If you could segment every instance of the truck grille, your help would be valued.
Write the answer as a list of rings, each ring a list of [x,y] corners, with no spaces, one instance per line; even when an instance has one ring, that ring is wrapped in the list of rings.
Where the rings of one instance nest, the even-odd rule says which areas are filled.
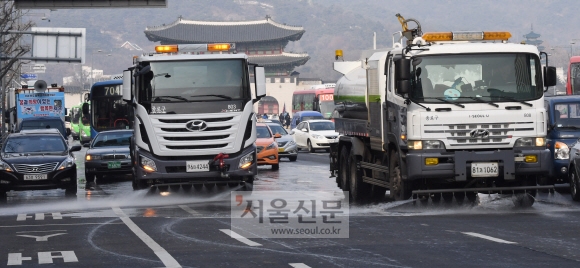
[[[459,124],[425,124],[423,128],[423,133],[426,136],[436,137],[440,139],[447,139],[449,146],[474,146],[497,145],[509,145],[513,136],[519,137],[524,135],[528,132],[534,132],[535,122],[499,122],[497,123],[481,123]]]
[[[205,150],[204,154],[210,154],[217,153],[234,149],[234,144],[236,140],[236,135],[240,127],[240,118],[243,113],[213,113],[215,114],[191,115],[156,115],[151,117],[151,120],[159,146],[162,151],[173,150]],[[189,121],[195,121],[196,124],[203,122],[206,128],[201,131],[192,131],[186,127]]]
[[[51,172],[55,169],[58,164],[58,162],[54,162],[54,163],[41,164],[37,165],[23,164],[15,164],[14,166],[17,172],[21,173],[38,174],[42,174]]]

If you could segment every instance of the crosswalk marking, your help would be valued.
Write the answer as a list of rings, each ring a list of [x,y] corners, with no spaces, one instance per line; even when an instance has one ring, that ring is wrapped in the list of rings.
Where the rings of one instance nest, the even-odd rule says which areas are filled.
[[[262,245],[256,242],[250,240],[244,237],[229,229],[221,229],[219,230],[231,237],[249,246],[262,246]]]

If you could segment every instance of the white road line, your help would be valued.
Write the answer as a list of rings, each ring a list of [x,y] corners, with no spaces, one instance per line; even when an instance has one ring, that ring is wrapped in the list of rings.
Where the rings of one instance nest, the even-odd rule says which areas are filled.
[[[254,242],[244,237],[229,229],[221,229],[219,230],[231,237],[249,246],[262,246],[261,244]]]
[[[467,235],[484,239],[499,243],[512,244],[517,244],[517,242],[513,242],[504,240],[481,234],[477,233],[469,232],[462,232],[462,233]]]
[[[32,225],[22,225],[4,226],[0,226],[0,228],[10,228],[29,227],[35,227],[54,226],[67,226],[86,225],[100,225],[119,224],[124,224],[122,223],[73,223],[71,224],[52,224]]]
[[[66,232],[66,230],[50,230],[46,231],[20,231],[15,233],[32,233],[47,232]]]
[[[289,265],[295,268],[309,268],[311,267],[303,263],[289,263]]]
[[[125,224],[134,233],[150,248],[151,248],[158,257],[163,263],[167,267],[182,267],[169,253],[156,242],[148,235],[139,228],[119,207],[112,207],[113,210]]]
[[[178,205],[179,207],[190,214],[194,216],[199,216],[200,214],[200,213],[190,208],[189,206],[185,205]]]

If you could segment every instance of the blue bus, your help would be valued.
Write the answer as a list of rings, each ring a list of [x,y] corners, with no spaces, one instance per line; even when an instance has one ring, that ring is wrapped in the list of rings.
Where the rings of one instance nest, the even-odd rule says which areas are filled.
[[[89,94],[88,99],[90,105],[87,103],[83,104],[83,112],[88,112],[88,117],[90,121],[91,131],[91,137],[95,137],[99,132],[108,130],[121,129],[133,129],[133,110],[122,98],[122,86],[123,80],[108,80],[94,83]]]

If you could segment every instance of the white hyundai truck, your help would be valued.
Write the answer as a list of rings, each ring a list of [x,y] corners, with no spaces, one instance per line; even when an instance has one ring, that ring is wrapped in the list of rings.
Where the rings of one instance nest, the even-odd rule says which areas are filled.
[[[217,184],[242,185],[242,189],[252,190],[254,177],[257,173],[255,140],[256,136],[255,124],[256,120],[253,114],[253,104],[265,95],[265,79],[264,68],[249,64],[247,55],[232,53],[231,44],[208,44],[192,45],[165,45],[156,47],[156,53],[146,54],[134,58],[134,65],[123,73],[123,98],[134,107],[134,135],[131,145],[131,156],[133,163],[133,189],[156,187],[162,190],[181,187],[185,190],[204,186],[211,188]],[[251,89],[251,83],[255,83],[255,94]]]
[[[388,189],[393,200],[403,200],[414,197],[424,201],[451,202],[454,197],[459,203],[466,199],[475,201],[478,193],[513,194],[515,205],[532,206],[537,190],[552,186],[536,186],[538,177],[549,172],[551,163],[549,152],[546,146],[547,117],[543,102],[545,87],[556,85],[555,67],[542,67],[547,61],[533,45],[508,43],[510,32],[436,32],[422,34],[418,21],[403,19],[401,37],[391,48],[365,52],[359,61],[341,62],[342,51],[338,51],[334,69],[343,74],[335,88],[335,106],[334,118],[337,130],[341,135],[337,143],[331,145],[330,173],[337,176],[337,183],[344,191],[348,191],[355,202],[382,199]],[[417,28],[408,30],[407,25],[411,21],[417,23]]]

